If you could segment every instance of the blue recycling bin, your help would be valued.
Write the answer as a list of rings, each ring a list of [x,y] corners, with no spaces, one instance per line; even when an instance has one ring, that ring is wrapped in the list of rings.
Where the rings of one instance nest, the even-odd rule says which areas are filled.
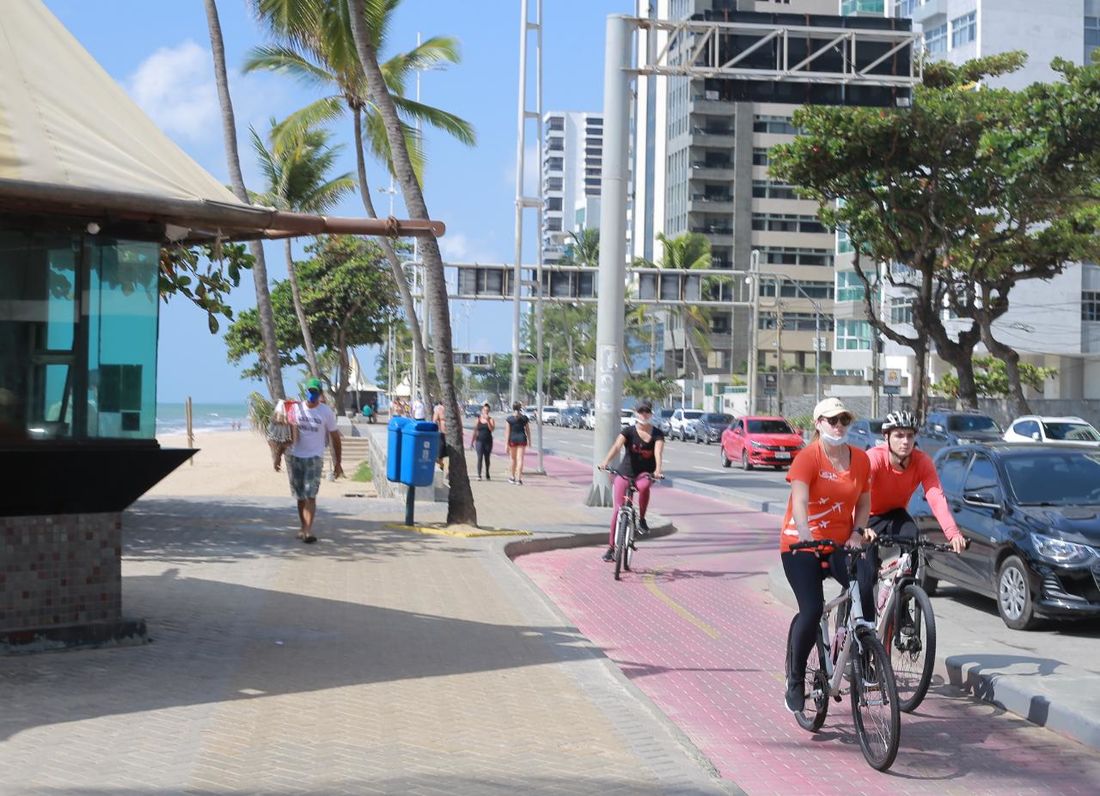
[[[394,482],[401,481],[402,430],[413,423],[408,417],[396,416],[389,421],[387,435],[387,457],[386,474],[388,480]]]
[[[440,436],[437,423],[408,420],[401,428],[399,481],[410,486],[430,486],[434,480],[434,472],[438,455]]]

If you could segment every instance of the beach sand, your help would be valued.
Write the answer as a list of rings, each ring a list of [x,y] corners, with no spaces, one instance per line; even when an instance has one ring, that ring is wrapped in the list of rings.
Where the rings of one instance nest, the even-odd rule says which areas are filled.
[[[246,429],[234,431],[210,431],[196,434],[194,446],[198,451],[191,461],[182,465],[145,494],[152,497],[192,496],[285,497],[289,500],[290,494],[285,465],[280,473],[274,471],[267,441],[262,434]],[[333,484],[327,480],[322,481],[319,497],[341,494],[348,489],[374,496],[373,485],[344,478]],[[158,441],[163,448],[187,448],[186,434],[158,436]]]

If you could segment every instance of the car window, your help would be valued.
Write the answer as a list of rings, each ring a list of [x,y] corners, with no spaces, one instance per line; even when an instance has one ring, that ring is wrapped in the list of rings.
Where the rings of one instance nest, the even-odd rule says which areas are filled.
[[[939,463],[940,478],[944,491],[949,494],[958,494],[961,490],[962,485],[968,462],[971,456],[970,451],[953,451],[942,458]]]
[[[686,419],[699,419],[703,414],[702,410],[685,410],[683,413],[683,417]]]
[[[793,434],[794,432],[790,426],[784,420],[749,420],[747,425],[749,433],[776,434]]]
[[[1016,454],[1005,458],[1004,465],[1011,491],[1021,504],[1086,505],[1100,505],[1100,454],[1081,451],[1068,451],[1055,453],[1039,452],[1032,454]]]
[[[1015,433],[1029,438],[1034,434],[1039,432],[1039,424],[1035,421],[1020,421],[1014,425],[1013,430]]]
[[[668,419],[672,417],[675,411],[666,409],[662,409],[659,413],[660,418],[664,419]]]
[[[1000,430],[996,423],[990,417],[979,415],[956,415],[948,418],[947,428],[951,431],[960,432],[979,432],[988,431],[999,432]]]
[[[966,478],[964,492],[980,491],[992,493],[995,502],[1000,502],[1002,495],[999,479],[995,466],[988,456],[981,455],[975,455]]]
[[[732,421],[732,416],[727,414],[715,413],[709,413],[705,415],[705,421],[710,424],[727,424]]]
[[[1066,441],[1100,441],[1100,436],[1094,428],[1087,423],[1067,422],[1044,422],[1043,425],[1047,438]],[[1037,422],[1032,424],[1037,426]]]
[[[874,435],[878,435],[882,433],[882,428],[884,421],[880,420],[875,420],[871,421],[866,421],[869,428],[870,433]]]

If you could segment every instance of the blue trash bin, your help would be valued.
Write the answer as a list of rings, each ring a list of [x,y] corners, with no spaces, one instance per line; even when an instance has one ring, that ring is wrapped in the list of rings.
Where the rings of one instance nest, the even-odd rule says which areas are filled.
[[[402,416],[395,416],[388,422],[387,443],[387,460],[386,471],[387,479],[394,482],[401,481],[402,439],[402,430],[413,423],[410,419]]]
[[[401,430],[400,482],[408,485],[421,487],[431,485],[434,480],[434,472],[438,455],[440,437],[437,423],[408,420]]]

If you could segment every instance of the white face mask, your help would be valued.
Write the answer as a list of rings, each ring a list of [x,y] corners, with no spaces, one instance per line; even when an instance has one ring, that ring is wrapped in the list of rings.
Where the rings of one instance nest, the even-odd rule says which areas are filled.
[[[849,434],[846,429],[841,436],[837,437],[825,434],[821,434],[820,437],[826,444],[836,447],[838,447],[847,443]]]

